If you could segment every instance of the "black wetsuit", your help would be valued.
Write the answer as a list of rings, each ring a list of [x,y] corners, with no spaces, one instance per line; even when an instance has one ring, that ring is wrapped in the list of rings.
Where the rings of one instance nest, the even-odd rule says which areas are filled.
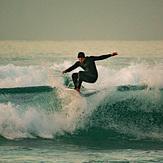
[[[84,69],[86,71],[81,71],[78,73],[74,73],[73,72],[72,77],[74,84],[75,88],[76,88],[80,89],[82,81],[90,83],[92,83],[96,82],[96,81],[98,77],[98,73],[96,68],[95,61],[101,60],[111,57],[111,54],[106,54],[108,55],[94,56],[86,57],[83,63],[81,63],[78,61],[72,66],[65,71],[68,72],[69,72],[75,69],[80,66],[80,67]]]

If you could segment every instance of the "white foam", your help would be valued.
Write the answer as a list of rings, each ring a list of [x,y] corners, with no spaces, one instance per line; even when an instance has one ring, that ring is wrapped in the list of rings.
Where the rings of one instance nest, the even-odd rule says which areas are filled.
[[[45,98],[47,97],[43,97],[44,101],[43,102],[40,98],[40,107],[37,100],[35,104],[34,105],[34,100],[32,105],[28,104],[30,103],[26,103],[23,105],[16,105],[9,102],[8,104],[0,104],[0,135],[1,135],[9,139],[20,138],[34,138],[35,136],[39,136],[45,138],[52,138],[56,136],[57,135],[61,135],[65,133],[63,132],[74,132],[76,128],[84,127],[84,123],[83,119],[86,114],[87,108],[87,104],[85,99],[81,97],[75,97],[71,94],[67,94],[62,91],[58,90],[58,100],[56,106],[57,108],[57,105],[62,105],[61,109],[56,108],[56,110],[50,111],[46,108],[47,105],[51,105],[51,110],[53,106],[55,108],[54,104],[49,104],[45,105],[46,100]],[[37,107],[33,107],[33,105],[35,106]]]
[[[42,67],[37,66],[33,66],[25,67],[15,66],[11,64],[10,65],[2,66],[0,68],[0,87],[3,88],[21,87],[30,86],[48,85],[49,84],[48,79],[48,74],[46,69]]]
[[[95,84],[83,82],[82,84],[85,88],[90,89],[100,90],[106,88],[112,87],[116,87],[119,85],[147,85],[150,87],[157,87],[162,88],[163,86],[162,79],[163,81],[163,67],[162,63],[156,63],[152,65],[150,65],[147,63],[142,61],[141,63],[140,61],[137,63],[132,63],[127,67],[126,67],[119,69],[111,69],[111,68],[100,65],[97,64],[98,74],[98,79]],[[60,86],[64,84],[64,77],[66,76],[71,79],[71,77],[72,73],[81,71],[83,69],[79,68],[73,71],[63,75],[61,74],[63,70],[64,70],[71,66],[72,64],[71,62],[65,61],[64,63],[60,64],[54,64],[54,66],[50,67],[53,72],[58,72],[57,75],[53,75],[53,81],[49,82],[51,83],[56,83],[57,79],[58,80],[58,84],[54,85],[56,86],[60,84]]]

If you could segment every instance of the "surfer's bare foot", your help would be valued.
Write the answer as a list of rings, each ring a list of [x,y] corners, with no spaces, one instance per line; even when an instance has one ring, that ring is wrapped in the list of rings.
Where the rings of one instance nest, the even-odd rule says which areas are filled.
[[[79,92],[80,92],[80,89],[76,88],[74,89]]]

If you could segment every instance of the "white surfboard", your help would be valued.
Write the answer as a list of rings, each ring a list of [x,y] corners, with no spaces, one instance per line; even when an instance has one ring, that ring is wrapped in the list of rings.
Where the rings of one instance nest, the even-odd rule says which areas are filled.
[[[101,91],[99,91],[95,90],[97,91],[90,91],[92,92],[88,91],[79,92],[73,89],[66,88],[66,91],[68,91],[73,94],[76,95],[83,97],[88,97],[97,93]]]

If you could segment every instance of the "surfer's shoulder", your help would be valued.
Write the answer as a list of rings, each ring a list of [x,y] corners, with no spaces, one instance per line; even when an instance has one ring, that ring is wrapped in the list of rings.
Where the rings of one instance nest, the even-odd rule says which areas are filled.
[[[86,59],[90,59],[94,58],[94,56],[87,56]]]

